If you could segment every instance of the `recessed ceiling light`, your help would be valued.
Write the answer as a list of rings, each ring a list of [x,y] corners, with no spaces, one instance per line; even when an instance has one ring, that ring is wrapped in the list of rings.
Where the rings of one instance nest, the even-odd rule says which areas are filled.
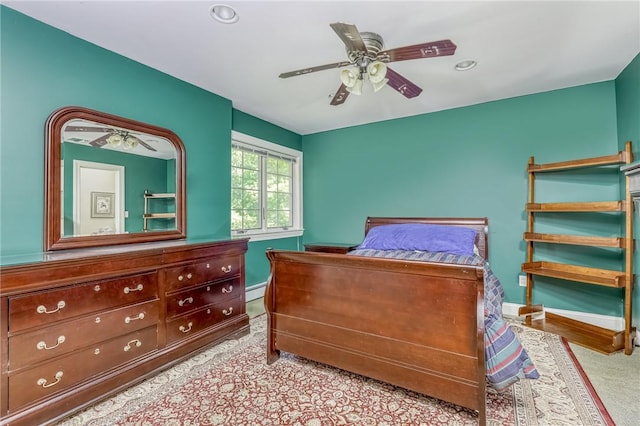
[[[217,4],[210,7],[210,12],[213,18],[220,22],[228,24],[234,23],[238,21],[239,16],[235,10],[230,6],[222,4]]]
[[[477,61],[473,60],[465,60],[460,62],[455,65],[455,70],[460,71],[465,71],[469,70],[473,68],[477,65]]]

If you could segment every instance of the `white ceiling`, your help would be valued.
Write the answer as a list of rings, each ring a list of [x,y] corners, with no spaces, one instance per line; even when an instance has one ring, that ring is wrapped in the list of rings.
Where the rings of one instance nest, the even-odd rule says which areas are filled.
[[[66,32],[231,100],[235,108],[300,134],[305,134],[448,109],[590,83],[615,79],[640,51],[640,1],[338,1],[103,1],[0,1],[5,5]],[[420,96],[408,100],[388,86],[375,94],[367,85],[362,96],[350,95],[344,105],[332,106],[328,103],[340,84],[339,69],[331,69],[285,79],[277,78],[283,72],[347,60],[344,45],[329,25],[334,22],[351,22],[361,30],[382,34],[387,49],[448,38],[458,46],[455,55],[390,63],[391,68],[424,89]],[[236,24],[221,24],[210,17],[209,8],[218,2],[233,6],[240,16]],[[467,72],[454,71],[454,64],[465,59],[477,60],[478,66]]]

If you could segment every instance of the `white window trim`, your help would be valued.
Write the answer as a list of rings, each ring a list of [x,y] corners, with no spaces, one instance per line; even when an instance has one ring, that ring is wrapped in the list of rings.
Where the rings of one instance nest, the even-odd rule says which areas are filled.
[[[264,231],[266,230],[250,230],[240,233],[235,231],[231,231],[231,238],[248,238],[252,241],[258,241],[284,238],[297,237],[303,235],[303,220],[302,216],[303,210],[302,183],[303,155],[301,151],[293,149],[261,139],[232,130],[232,143],[235,141],[258,148],[296,158],[296,164],[293,170],[294,177],[293,182],[293,193],[294,199],[293,216],[294,218],[292,227],[286,230]]]

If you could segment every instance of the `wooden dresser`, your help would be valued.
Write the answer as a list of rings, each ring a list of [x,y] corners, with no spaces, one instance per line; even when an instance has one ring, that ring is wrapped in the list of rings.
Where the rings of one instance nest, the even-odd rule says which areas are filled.
[[[248,240],[239,240],[198,243],[180,242],[150,243],[126,247],[93,249],[45,254],[38,260],[0,268],[0,425],[28,425],[53,423],[70,414],[118,392],[224,339],[245,334],[249,331],[249,318],[245,310],[244,259]]]

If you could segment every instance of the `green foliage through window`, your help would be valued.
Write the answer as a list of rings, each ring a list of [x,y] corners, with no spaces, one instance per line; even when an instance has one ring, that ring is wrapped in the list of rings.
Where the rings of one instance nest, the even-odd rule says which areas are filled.
[[[265,229],[287,229],[293,226],[293,201],[294,159],[247,147],[234,143],[232,149],[231,179],[232,183],[231,216],[231,231],[247,231]]]

